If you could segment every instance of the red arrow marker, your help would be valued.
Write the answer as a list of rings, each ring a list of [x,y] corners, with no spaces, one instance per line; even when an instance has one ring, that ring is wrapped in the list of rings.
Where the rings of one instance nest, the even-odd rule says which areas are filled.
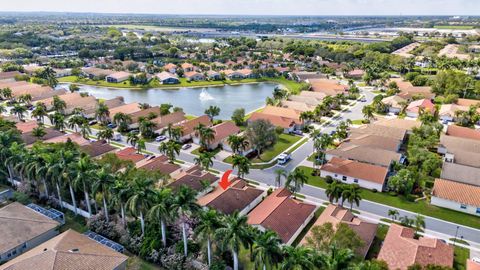
[[[232,172],[232,170],[227,170],[223,175],[220,182],[219,183],[219,184],[224,190],[228,188],[228,187],[231,183],[228,178],[229,178],[229,176]]]

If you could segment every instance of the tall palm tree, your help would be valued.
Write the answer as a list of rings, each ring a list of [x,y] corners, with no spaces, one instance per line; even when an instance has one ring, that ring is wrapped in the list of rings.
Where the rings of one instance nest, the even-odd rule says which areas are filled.
[[[56,73],[50,66],[46,66],[39,74],[39,77],[45,80],[46,80],[48,85],[53,88],[54,87],[58,84],[58,81],[56,77]]]
[[[132,121],[131,117],[127,114],[120,112],[119,112],[115,114],[113,118],[113,122],[118,126],[118,131],[121,132],[125,132],[127,131],[129,126],[132,122]]]
[[[127,138],[127,143],[129,143],[134,147],[136,146],[138,141],[139,141],[139,138],[137,134],[133,133],[128,133]]]
[[[57,192],[59,188],[59,184],[63,184],[68,185],[73,206],[75,215],[77,215],[77,206],[74,192],[73,187],[73,183],[74,179],[71,174],[71,165],[78,161],[78,155],[76,152],[68,150],[63,150],[63,149],[59,151],[58,156],[51,160],[51,161],[48,173],[50,176],[54,178],[57,184]]]
[[[78,127],[79,127],[85,122],[85,118],[82,116],[77,114],[72,116],[67,120],[68,127],[76,132],[78,132]]]
[[[53,110],[59,113],[64,114],[65,112],[66,106],[66,102],[63,100],[58,96],[54,96],[52,102],[52,104]]]
[[[321,269],[330,270],[339,270],[348,269],[350,264],[354,259],[354,253],[349,249],[339,249],[334,245],[330,246],[330,247],[328,252],[324,253],[320,253],[317,259],[322,267]]]
[[[166,142],[162,142],[159,146],[158,149],[160,152],[168,157],[171,164],[172,163],[173,164],[175,162],[176,156],[180,154],[181,146],[179,143],[169,140],[171,141]]]
[[[155,126],[156,128],[156,124],[150,120],[146,119],[140,119],[139,122],[139,130],[143,138],[149,138],[153,137]]]
[[[104,165],[97,171],[97,175],[94,180],[92,187],[92,193],[95,194],[99,191],[102,195],[102,199],[105,217],[107,222],[109,222],[109,214],[107,202],[111,191],[115,183],[115,176],[111,173],[111,169],[108,165]]]
[[[417,233],[421,231],[425,228],[426,224],[425,223],[425,218],[422,216],[418,214],[414,217],[413,224],[415,229],[415,233]]]
[[[268,266],[271,269],[277,265],[280,260],[282,256],[281,249],[281,240],[274,231],[268,230],[267,231],[260,233],[254,241],[253,254],[255,265],[257,269],[261,269],[266,270]]]
[[[83,121],[80,126],[80,133],[82,136],[84,138],[88,140],[91,133],[91,129],[89,124],[87,120],[85,119],[83,119]]]
[[[233,155],[232,163],[232,167],[233,169],[237,168],[238,171],[237,174],[239,178],[243,178],[245,175],[249,173],[249,171],[251,164],[250,160],[246,157],[239,155]]]
[[[144,214],[149,210],[155,196],[155,192],[153,188],[154,184],[154,180],[150,178],[134,177],[131,184],[132,190],[131,195],[127,201],[126,205],[130,212],[134,215],[139,217],[141,226],[142,236],[145,232],[145,225]]]
[[[62,113],[56,112],[55,113],[48,116],[51,122],[54,126],[54,128],[60,131],[63,131],[65,128],[65,117]]]
[[[1,92],[2,98],[6,100],[9,100],[13,98],[13,93],[11,89],[7,87],[8,88],[3,88]]]
[[[224,227],[217,229],[217,239],[223,248],[231,251],[233,258],[233,269],[238,270],[239,263],[238,260],[238,253],[241,246],[247,247],[246,239],[248,236],[247,226],[248,227],[247,221],[247,217],[245,215],[241,215],[237,212],[234,212],[233,214],[226,216],[222,223]]]
[[[97,138],[101,140],[105,140],[109,143],[112,138],[113,138],[114,134],[114,130],[108,127],[107,127],[102,129],[97,132]]]
[[[205,110],[205,114],[208,115],[208,116],[213,123],[214,117],[215,117],[219,115],[220,113],[220,108],[216,106],[211,106]]]
[[[300,191],[300,190],[306,182],[307,182],[308,178],[304,171],[298,168],[295,168],[292,172],[288,174],[287,179],[285,185],[291,192],[295,194]]]
[[[229,137],[228,135],[227,141],[231,148],[234,154],[242,154],[247,148],[249,144],[249,143],[246,138],[247,137],[235,135],[230,135]]]
[[[104,125],[106,125],[109,117],[110,115],[108,106],[103,102],[99,102],[95,111],[95,118]]]
[[[221,226],[221,222],[220,217],[217,211],[213,209],[207,209],[199,212],[199,218],[200,222],[198,226],[196,227],[195,232],[201,240],[206,242],[207,250],[208,265],[211,266],[212,264],[212,241],[214,237],[216,232]]]
[[[27,109],[25,106],[17,104],[16,103],[12,109],[11,109],[10,113],[13,114],[17,116],[19,121],[23,121],[24,115],[26,113]]]
[[[205,152],[201,153],[196,157],[194,159],[195,164],[200,166],[203,170],[208,171],[213,164],[213,159],[215,159],[215,155],[212,153],[208,152]]]
[[[288,175],[288,173],[283,169],[276,169],[275,172],[276,177],[275,180],[275,184],[278,188],[279,187],[281,186],[282,178],[286,178]]]
[[[336,202],[340,199],[344,188],[342,183],[341,183],[337,181],[333,181],[332,183],[328,184],[326,189],[325,192],[326,194],[329,199],[330,203]]]
[[[150,219],[154,219],[159,221],[161,226],[162,240],[163,245],[166,247],[167,244],[166,239],[166,222],[172,217],[171,210],[172,203],[173,197],[171,190],[167,188],[162,188],[164,189],[156,190],[153,203],[153,205],[149,211],[148,215]]]
[[[31,114],[32,116],[36,118],[38,122],[44,123],[44,118],[48,115],[47,110],[47,109],[44,103],[38,102],[37,102]]]
[[[373,119],[374,119],[374,108],[372,106],[368,105],[362,108],[362,113],[364,116],[364,118],[368,121],[369,121]]]
[[[126,226],[126,217],[125,206],[132,192],[132,188],[129,184],[129,178],[128,178],[131,168],[127,167],[124,171],[118,172],[115,175],[115,182],[112,188],[112,204],[120,210],[121,222],[124,227]]]
[[[88,212],[91,217],[92,211],[89,196],[89,187],[92,182],[96,177],[96,167],[89,156],[83,154],[76,163],[71,163],[71,174],[73,178],[73,183],[76,189],[83,191],[84,195],[85,203],[87,207]]]
[[[311,270],[315,269],[313,261],[313,251],[308,248],[303,246],[299,246],[295,247],[286,245],[287,246],[283,246],[283,260],[280,265],[279,270]]]
[[[32,129],[32,135],[35,137],[39,139],[44,137],[46,134],[46,132],[43,126],[39,126]]]
[[[342,197],[342,201],[345,200],[347,200],[350,204],[350,210],[354,209],[353,208],[353,206],[354,202],[357,206],[358,207],[360,203],[361,197],[361,190],[359,186],[355,184],[351,184],[353,185],[347,185],[344,190],[343,190],[341,195]]]
[[[139,139],[136,144],[138,145],[136,145],[137,151],[137,153],[141,153],[142,151],[146,149],[146,141],[143,139]]]
[[[215,136],[215,131],[211,128],[204,126],[206,125],[200,124],[198,126],[194,128],[195,130],[195,136],[197,136],[199,138],[200,144],[201,145],[203,149],[208,149],[208,145],[214,140]]]
[[[173,210],[180,219],[182,227],[182,231],[184,246],[184,253],[185,257],[188,255],[187,228],[186,220],[196,212],[200,208],[196,201],[196,192],[193,190],[183,185],[178,191],[175,196],[172,205]]]

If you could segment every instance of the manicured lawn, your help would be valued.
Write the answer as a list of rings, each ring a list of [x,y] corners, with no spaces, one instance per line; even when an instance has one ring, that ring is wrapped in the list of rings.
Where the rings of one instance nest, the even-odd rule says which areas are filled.
[[[192,115],[185,115],[185,117],[187,120],[191,120],[197,118],[196,116]]]
[[[80,78],[76,76],[66,76],[68,77],[63,77],[58,79],[59,82],[66,82],[71,83],[84,84],[98,86],[110,87],[119,88],[142,88],[142,86],[140,85],[131,85],[129,80],[119,83],[110,83],[103,80],[96,81],[88,79]]]
[[[454,29],[465,30],[469,30],[474,29],[474,26],[464,25],[435,25],[434,28],[439,29]]]
[[[287,134],[281,134],[278,138],[277,142],[272,148],[265,151],[260,155],[260,158],[256,158],[252,160],[252,163],[268,162],[283,152],[289,147],[293,144],[301,139],[301,137]]]
[[[127,262],[127,270],[158,270],[163,269],[158,266],[148,262],[136,256],[130,256]]]
[[[480,220],[477,216],[470,215],[444,208],[434,206],[423,200],[416,202],[407,201],[403,196],[393,196],[387,193],[375,192],[366,189],[362,189],[361,197],[366,200],[402,209],[451,222],[480,229]],[[305,171],[309,178],[307,182],[310,185],[319,187],[324,189],[327,187],[327,183],[321,178],[317,176],[312,176],[313,168],[305,167],[299,167]]]
[[[366,258],[369,259],[373,259],[377,257],[387,233],[389,228],[389,226],[380,223],[377,229],[376,235],[368,252]]]
[[[202,147],[200,147],[196,149],[191,152],[191,154],[199,156],[200,154],[200,148]],[[214,154],[214,155],[218,154],[221,150],[220,148],[216,148],[216,149],[209,151],[210,152]]]
[[[358,119],[356,120],[352,120],[352,124],[355,125],[362,125],[363,123],[363,119]]]
[[[470,254],[470,250],[468,249],[456,246],[455,245],[454,254],[454,263],[453,268],[457,270],[466,270],[466,262],[468,258],[469,260]]]

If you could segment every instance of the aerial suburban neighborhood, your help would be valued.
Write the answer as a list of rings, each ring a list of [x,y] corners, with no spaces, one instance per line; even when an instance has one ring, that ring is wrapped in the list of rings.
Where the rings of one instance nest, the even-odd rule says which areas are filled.
[[[418,4],[416,13],[396,1],[344,0],[340,6],[358,9],[347,16],[334,4],[288,1],[271,8],[264,0],[230,3],[214,0],[199,7],[194,0],[179,1],[167,7],[147,0],[125,1],[118,8],[87,0],[82,5],[45,0],[42,7],[34,1],[24,0],[9,4],[0,13],[0,270],[56,270],[247,269],[278,270],[480,270],[480,16],[480,4],[472,0],[446,0],[444,8]]]

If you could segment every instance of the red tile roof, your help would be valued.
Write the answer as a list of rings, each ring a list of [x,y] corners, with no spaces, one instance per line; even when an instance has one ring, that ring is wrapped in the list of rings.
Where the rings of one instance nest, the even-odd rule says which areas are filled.
[[[174,172],[180,169],[181,168],[179,165],[170,163],[167,157],[163,155],[161,155],[151,160],[147,161],[143,164],[139,166],[139,169],[142,169],[161,172],[162,174],[169,175]]]
[[[197,164],[186,171],[182,172],[177,176],[175,181],[169,184],[169,185],[174,191],[182,186],[186,186],[200,192],[204,188],[204,184],[201,182],[207,183],[211,185],[218,180],[218,177],[208,172],[203,171]]]
[[[127,161],[131,161],[134,163],[136,163],[146,158],[144,157],[146,156],[139,154],[138,154],[136,149],[132,147],[130,147],[118,151],[115,153],[119,159]]]
[[[388,169],[384,167],[369,164],[350,160],[333,157],[329,162],[321,166],[321,170],[322,170],[364,180],[383,185],[386,179],[388,173]]]
[[[480,140],[480,131],[473,129],[465,127],[461,127],[456,125],[452,125],[448,126],[446,134],[450,136],[459,137],[467,139]]]
[[[233,122],[227,121],[212,127],[215,132],[215,137],[212,143],[213,144],[219,143],[220,142],[225,139],[230,135],[238,134],[241,131]]]
[[[248,216],[248,223],[252,225],[260,225],[265,228],[275,231],[284,243],[288,243],[295,234],[307,220],[310,215],[315,211],[316,206],[298,201],[292,198],[291,197],[292,193],[286,189],[282,188],[276,190],[262,201],[259,205],[250,212]]]
[[[22,133],[26,133],[31,131],[35,128],[38,127],[38,123],[35,121],[27,121],[25,122],[19,122],[15,125],[18,130]]]
[[[436,179],[433,188],[432,195],[443,199],[456,202],[462,204],[480,207],[480,187],[463,183],[441,179]]]
[[[389,269],[396,269],[405,270],[410,266],[416,264],[423,266],[430,264],[432,264],[449,267],[453,267],[453,247],[438,239],[433,238],[421,237],[418,239],[414,239],[414,230],[395,224],[391,224],[390,228],[386,236],[377,259],[387,262]]]

